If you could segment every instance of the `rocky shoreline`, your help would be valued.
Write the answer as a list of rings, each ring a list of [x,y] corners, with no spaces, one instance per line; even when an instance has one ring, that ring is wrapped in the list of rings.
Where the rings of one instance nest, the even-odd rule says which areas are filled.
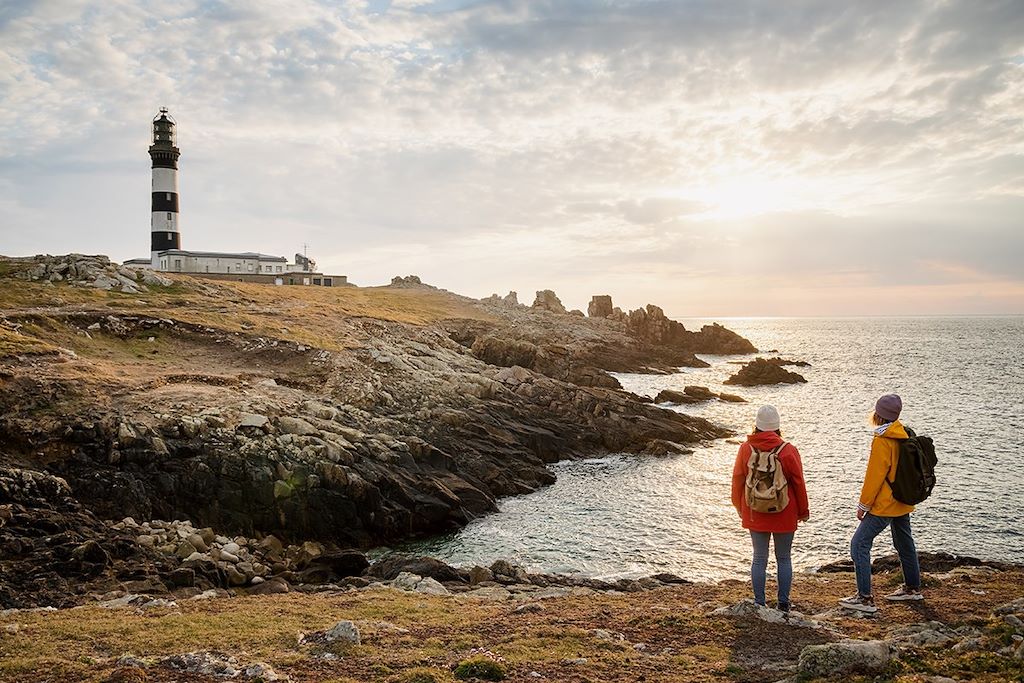
[[[104,258],[75,255],[0,260],[0,511],[10,518],[0,534],[0,607],[27,601],[37,594],[58,605],[89,589],[85,586],[124,557],[123,527],[105,534],[100,520],[193,520],[199,529],[215,528],[227,538],[273,536],[292,546],[311,541],[340,552],[452,530],[496,509],[497,498],[531,492],[554,481],[548,463],[609,453],[656,454],[690,453],[695,446],[731,434],[716,424],[663,408],[621,389],[609,371],[665,372],[702,363],[695,353],[753,353],[750,342],[716,324],[691,332],[652,305],[624,314],[606,297],[596,297],[589,317],[566,311],[552,291],[539,292],[533,307],[520,305],[513,296],[476,301],[427,286],[414,277],[398,278],[387,288],[333,290],[261,286],[182,276],[171,278],[117,265]],[[246,585],[267,573],[203,566],[192,568],[202,586]],[[143,555],[129,580],[180,584],[187,571],[170,578],[160,557]],[[60,542],[40,545],[39,540],[57,532]]]

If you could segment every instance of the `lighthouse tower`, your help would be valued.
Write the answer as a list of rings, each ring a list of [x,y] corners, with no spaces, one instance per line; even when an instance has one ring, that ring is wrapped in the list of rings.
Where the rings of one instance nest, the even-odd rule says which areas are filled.
[[[151,256],[153,269],[160,269],[158,252],[181,248],[179,226],[179,201],[178,197],[177,164],[181,152],[176,145],[175,122],[169,115],[167,108],[161,108],[158,115],[153,121],[153,136],[149,152],[152,162]]]

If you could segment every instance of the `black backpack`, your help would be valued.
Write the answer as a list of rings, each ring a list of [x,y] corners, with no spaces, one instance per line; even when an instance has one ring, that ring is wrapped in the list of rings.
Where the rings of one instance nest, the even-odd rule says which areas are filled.
[[[918,436],[911,428],[906,428],[909,438],[900,441],[899,456],[894,479],[888,481],[895,499],[907,505],[916,505],[929,497],[936,482],[935,469],[937,459],[932,438],[925,436]]]

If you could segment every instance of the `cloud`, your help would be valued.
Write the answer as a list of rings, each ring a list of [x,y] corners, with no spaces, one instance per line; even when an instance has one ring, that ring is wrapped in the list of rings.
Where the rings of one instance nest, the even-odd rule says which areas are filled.
[[[179,122],[183,230],[186,247],[294,252],[306,241],[322,266],[366,283],[387,281],[396,266],[467,294],[561,286],[581,307],[590,288],[613,289],[638,305],[650,296],[684,309],[685,300],[727,313],[743,300],[735,293],[764,262],[779,265],[778,291],[893,286],[944,287],[989,273],[993,281],[1020,281],[1010,255],[1023,253],[1016,232],[1024,189],[1024,11],[1019,2],[870,1],[853,6],[820,2],[620,0],[602,3],[560,0],[233,3],[195,0],[176,4],[111,0],[107,2],[18,2],[0,8],[0,252],[101,251],[122,259],[146,253],[148,235],[148,125],[158,106],[168,105]],[[1021,312],[1024,302],[1004,286],[997,305]],[[880,244],[917,253],[908,264],[879,249]]]

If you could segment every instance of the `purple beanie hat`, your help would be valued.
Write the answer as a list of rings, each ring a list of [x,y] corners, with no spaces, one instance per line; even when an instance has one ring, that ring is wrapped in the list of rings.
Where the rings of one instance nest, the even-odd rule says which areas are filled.
[[[889,421],[895,421],[899,416],[902,409],[902,400],[897,394],[888,394],[880,397],[875,404],[875,413],[880,417]]]

